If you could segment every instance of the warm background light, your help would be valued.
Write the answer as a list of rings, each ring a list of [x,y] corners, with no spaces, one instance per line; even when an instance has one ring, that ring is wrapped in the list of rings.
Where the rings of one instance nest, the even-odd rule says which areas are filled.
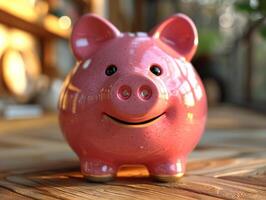
[[[59,25],[60,28],[65,29],[69,29],[71,26],[71,19],[67,16],[64,16],[60,17],[58,21]]]
[[[34,6],[35,2],[34,0],[11,0],[13,1],[7,0],[0,0],[0,8],[4,10],[22,18],[29,21],[35,21],[37,18],[37,16],[34,10]]]
[[[4,0],[0,0],[0,9],[4,10],[4,11],[21,18],[32,23],[39,24],[39,23],[44,26],[47,30],[66,38],[69,36],[69,32],[71,27],[71,20],[68,16],[64,16],[60,18],[60,20],[55,16],[51,14],[48,13],[49,9],[49,5],[47,1],[43,0],[35,1],[37,0],[14,0],[10,1]]]
[[[1,62],[3,74],[3,79],[6,86],[11,93],[17,97],[20,101],[24,101],[31,97],[34,93],[36,89],[36,84],[39,77],[41,73],[41,65],[38,56],[37,46],[36,41],[32,35],[23,31],[16,29],[9,29],[4,26],[0,26],[0,54],[2,57],[2,62]]]
[[[21,31],[14,29],[9,31],[9,46],[15,49],[21,50],[21,51],[33,48],[34,46],[34,40],[32,36],[22,31]]]
[[[3,72],[4,78],[6,83],[8,83],[8,87],[11,91],[17,95],[22,95],[26,92],[27,86],[27,82],[25,66],[22,56],[19,52],[15,51],[11,50],[13,51],[8,51],[5,55],[3,59]]]
[[[43,24],[45,28],[51,32],[61,35],[63,37],[68,37],[70,34],[70,25],[68,29],[63,29],[60,25],[60,20],[55,16],[51,15],[47,15],[44,20]],[[61,24],[63,24],[63,27],[66,27],[65,22],[66,24],[65,20],[66,21],[63,17],[63,23],[61,18]],[[67,24],[68,23],[70,22],[67,22]]]
[[[8,44],[8,33],[6,28],[2,25],[0,25],[0,56],[1,56],[3,52],[6,48]]]

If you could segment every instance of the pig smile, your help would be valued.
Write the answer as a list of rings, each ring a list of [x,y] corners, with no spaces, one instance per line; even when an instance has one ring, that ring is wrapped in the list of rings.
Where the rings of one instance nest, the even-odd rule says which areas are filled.
[[[140,127],[150,125],[154,123],[160,119],[164,114],[165,116],[165,112],[157,116],[147,120],[139,122],[131,122],[122,120],[114,117],[110,115],[105,113],[104,116],[108,119],[117,124],[121,125],[134,127],[135,126]]]

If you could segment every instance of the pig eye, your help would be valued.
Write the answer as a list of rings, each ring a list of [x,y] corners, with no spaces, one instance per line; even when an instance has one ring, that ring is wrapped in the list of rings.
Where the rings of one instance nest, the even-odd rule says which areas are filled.
[[[112,75],[117,71],[117,67],[116,66],[112,64],[113,65],[110,65],[106,68],[105,73],[107,76],[111,76]]]
[[[150,71],[157,76],[159,76],[163,73],[162,72],[161,68],[157,65],[153,65],[150,67]]]

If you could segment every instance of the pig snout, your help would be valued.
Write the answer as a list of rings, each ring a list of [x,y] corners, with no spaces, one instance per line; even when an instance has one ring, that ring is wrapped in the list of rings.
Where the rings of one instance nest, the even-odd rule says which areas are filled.
[[[164,112],[164,106],[166,103],[166,98],[162,98],[163,95],[162,94],[163,88],[158,84],[157,84],[152,80],[146,76],[141,75],[136,73],[137,74],[132,74],[118,78],[112,85],[111,87],[107,104],[110,111],[115,114],[115,116],[133,121],[138,121],[146,119],[150,117],[153,117]]]

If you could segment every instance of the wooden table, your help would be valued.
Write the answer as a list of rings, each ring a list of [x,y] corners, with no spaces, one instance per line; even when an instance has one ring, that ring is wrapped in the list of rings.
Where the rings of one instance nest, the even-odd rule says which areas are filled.
[[[42,199],[46,200],[55,199],[159,199],[258,199],[266,199],[266,117],[252,112],[226,106],[210,110],[209,118],[206,133],[197,148],[190,156],[185,176],[175,183],[164,183],[152,182],[147,176],[147,172],[145,168],[136,167],[132,169],[124,168],[118,173],[119,177],[113,182],[105,184],[86,183],[79,171],[79,164],[77,158],[65,142],[60,133],[55,115],[48,115],[38,119],[14,121],[0,121],[0,199]]]

